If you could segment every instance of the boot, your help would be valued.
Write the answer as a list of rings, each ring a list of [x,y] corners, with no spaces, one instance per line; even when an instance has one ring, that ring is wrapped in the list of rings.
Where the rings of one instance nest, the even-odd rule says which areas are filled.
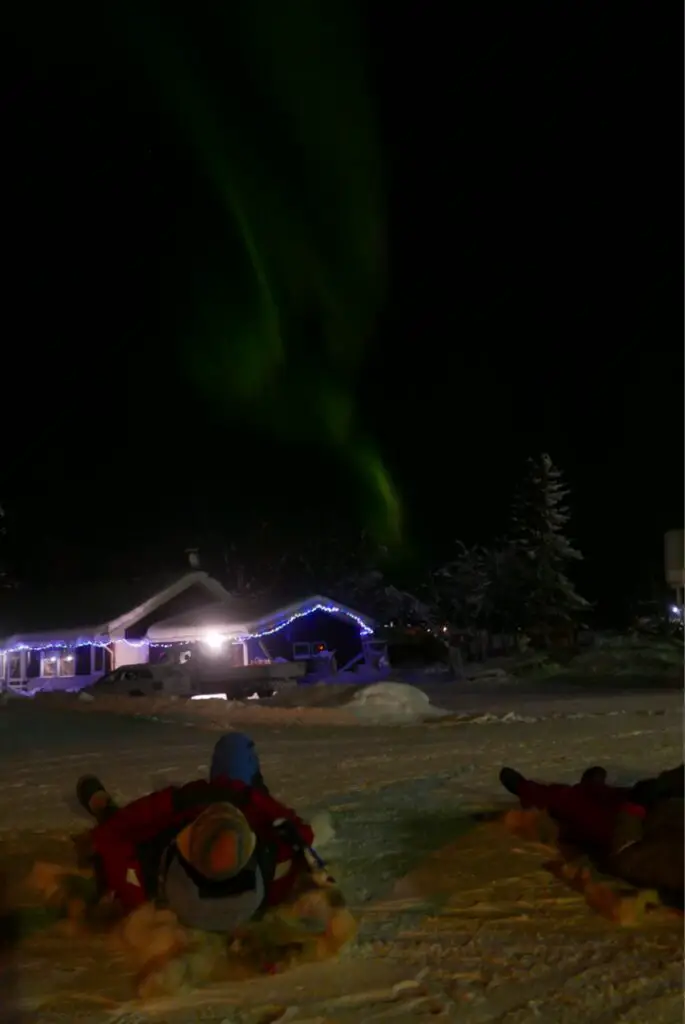
[[[499,780],[502,785],[508,792],[517,797],[519,796],[519,791],[522,784],[526,781],[524,776],[517,771],[509,767],[503,767],[499,774]]]
[[[101,824],[115,813],[118,807],[99,779],[93,775],[84,775],[78,781],[76,787],[76,795],[81,806]]]

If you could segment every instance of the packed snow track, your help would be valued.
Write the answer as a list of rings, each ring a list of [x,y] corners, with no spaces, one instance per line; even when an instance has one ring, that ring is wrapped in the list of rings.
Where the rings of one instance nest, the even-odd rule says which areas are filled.
[[[276,795],[306,812],[329,807],[338,833],[329,857],[362,924],[358,942],[340,961],[237,984],[220,985],[143,1006],[131,1002],[131,980],[103,943],[36,933],[24,940],[4,978],[16,978],[14,998],[28,1019],[50,1024],[62,1021],[183,1024],[198,1020],[228,1024],[325,1024],[399,1024],[442,1019],[468,1024],[675,1024],[682,1021],[682,927],[676,920],[659,918],[632,929],[616,927],[590,911],[581,897],[546,871],[544,853],[509,836],[500,825],[473,819],[474,812],[512,806],[496,781],[499,768],[506,763],[533,777],[572,781],[590,764],[605,764],[613,781],[627,782],[678,763],[682,758],[682,697],[675,694],[632,696],[619,715],[595,708],[584,715],[576,700],[570,717],[548,716],[537,707],[535,722],[436,723],[387,727],[253,726],[266,776]],[[99,773],[122,800],[206,773],[215,733],[204,728],[101,713],[51,710],[23,700],[0,707],[0,856],[12,886],[34,858],[54,859],[67,856],[69,834],[87,824],[71,797],[75,779],[86,770]]]

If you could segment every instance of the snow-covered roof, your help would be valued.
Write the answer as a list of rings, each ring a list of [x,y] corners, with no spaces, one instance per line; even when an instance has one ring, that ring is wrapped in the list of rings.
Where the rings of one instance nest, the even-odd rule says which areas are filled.
[[[241,616],[241,612],[235,607],[236,602],[229,600],[221,604],[208,604],[155,623],[148,628],[147,637],[151,642],[167,642],[175,640],[194,640],[209,632],[216,632],[232,634],[249,631],[249,627]]]
[[[55,588],[37,591],[30,590],[13,592],[5,607],[0,606],[0,635],[5,636],[4,645],[43,643],[53,640],[71,641],[79,638],[90,639],[100,636],[124,637],[126,630],[192,586],[200,583],[210,597],[221,600],[228,596],[222,585],[202,570],[162,577],[144,577],[132,580],[116,580],[99,583],[87,583],[75,588]]]
[[[371,618],[334,600],[321,595],[311,595],[287,605],[275,608],[258,608],[250,603],[231,598],[221,603],[216,603],[174,616],[151,625],[146,634],[151,642],[166,642],[197,639],[208,633],[215,632],[230,635],[254,633],[265,630],[293,616],[298,616],[319,608],[342,620],[352,619],[372,630],[376,627]]]

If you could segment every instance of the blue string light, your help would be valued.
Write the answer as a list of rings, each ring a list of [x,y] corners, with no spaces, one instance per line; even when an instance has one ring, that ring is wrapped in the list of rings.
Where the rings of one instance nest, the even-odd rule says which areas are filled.
[[[123,643],[135,648],[150,646],[171,647],[171,643],[153,643],[145,639],[135,641],[123,639],[90,640],[85,638],[79,638],[72,641],[57,640],[38,644],[28,644],[20,643],[8,648],[0,649],[0,655],[19,653],[23,651],[33,651],[37,652],[57,650],[73,650],[83,647],[107,648],[113,643]]]
[[[316,604],[308,609],[295,613],[287,619],[273,627],[253,633],[241,634],[232,641],[235,645],[250,639],[257,639],[277,633],[297,620],[308,616],[318,611],[324,612],[328,614],[344,615],[356,623],[359,628],[360,636],[372,635],[374,631],[361,617],[352,612],[335,605]]]
[[[20,643],[8,648],[0,650],[0,654],[5,655],[30,651],[74,650],[80,647],[108,648],[112,643],[123,643],[134,648],[151,647],[149,646],[168,648],[178,643],[187,643],[187,640],[165,642],[151,641],[146,638],[135,640],[105,637],[97,640],[82,638],[68,641],[58,640],[33,644]],[[295,613],[276,625],[257,632],[241,634],[232,640],[232,644],[240,644],[250,639],[257,639],[277,633],[294,622],[319,611],[329,614],[345,616],[353,621],[359,628],[360,636],[368,636],[373,634],[373,630],[363,618],[348,610],[335,605],[325,605],[319,603],[311,607]]]

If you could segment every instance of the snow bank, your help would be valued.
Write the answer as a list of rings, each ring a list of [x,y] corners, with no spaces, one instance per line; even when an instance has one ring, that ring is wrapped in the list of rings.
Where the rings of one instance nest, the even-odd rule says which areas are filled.
[[[464,678],[471,682],[476,682],[480,685],[487,686],[503,686],[520,683],[518,679],[509,673],[502,667],[495,665],[489,665],[487,662],[482,664],[466,665],[464,671]]]
[[[392,721],[405,722],[421,721],[445,715],[449,713],[434,706],[424,690],[406,683],[385,681],[359,685],[328,683],[297,687],[276,695],[264,703],[264,708],[296,708],[308,712],[315,709],[339,709],[353,716],[356,720],[380,722]]]
[[[138,697],[110,696],[84,701],[75,694],[41,694],[10,703],[57,710],[71,710],[89,714],[113,714],[200,727],[211,730],[296,727],[314,728],[418,725],[424,723],[430,728],[494,725],[508,726],[596,717],[611,717],[617,722],[623,715],[634,714],[650,717],[682,711],[682,693],[648,691],[610,693],[579,698],[576,692],[559,696],[540,693],[528,699],[515,695],[512,699],[495,698],[493,689],[481,694],[460,694],[458,687],[435,686],[422,688],[398,682],[385,682],[361,686],[327,684],[296,687],[293,692],[282,693],[273,698],[236,701],[222,699],[186,700],[172,696]]]
[[[595,646],[575,656],[566,667],[566,674],[596,676],[648,676],[656,682],[663,683],[664,677],[682,682],[683,672],[683,644],[675,639],[646,637],[639,635],[599,635]]]
[[[522,715],[512,711],[507,713],[498,715],[493,713],[487,712],[479,716],[469,719],[469,724],[491,724],[497,722],[504,724],[525,723],[531,724],[540,720],[536,716]]]
[[[428,697],[421,689],[407,684],[392,682],[381,682],[357,689],[353,695],[349,706],[359,718],[385,721],[389,720],[417,721],[445,716],[449,713],[432,705]]]
[[[81,711],[108,712],[152,718],[163,721],[182,721],[223,728],[234,726],[299,724],[331,726],[370,724],[417,723],[442,717],[450,713],[433,705],[427,695],[417,687],[402,683],[385,682],[365,685],[323,684],[286,688],[272,698],[241,701],[220,699],[186,700],[171,696],[126,697],[110,695],[83,700],[83,695],[39,694],[33,698],[38,704],[55,708],[70,708]]]

